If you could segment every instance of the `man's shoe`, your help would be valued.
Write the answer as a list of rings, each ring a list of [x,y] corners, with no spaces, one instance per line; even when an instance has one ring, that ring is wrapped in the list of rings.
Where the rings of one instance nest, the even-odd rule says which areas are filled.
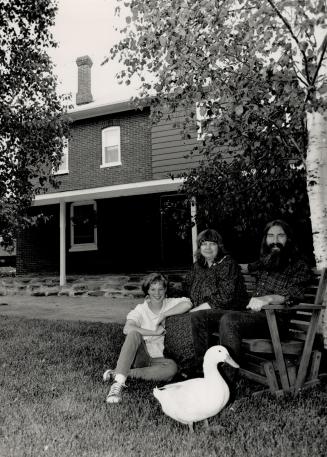
[[[103,375],[103,381],[106,382],[111,380],[114,379],[115,374],[114,370],[110,369],[109,369],[105,371]]]
[[[122,390],[125,386],[126,388],[125,384],[122,384],[118,382],[114,382],[111,387],[108,396],[107,394],[106,402],[109,403],[117,403],[121,402],[122,398]]]

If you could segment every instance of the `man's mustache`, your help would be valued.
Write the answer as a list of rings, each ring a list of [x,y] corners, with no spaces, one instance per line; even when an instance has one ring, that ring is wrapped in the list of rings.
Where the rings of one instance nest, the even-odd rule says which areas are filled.
[[[269,245],[270,252],[277,248],[281,251],[284,247],[284,245],[280,243],[273,243]]]

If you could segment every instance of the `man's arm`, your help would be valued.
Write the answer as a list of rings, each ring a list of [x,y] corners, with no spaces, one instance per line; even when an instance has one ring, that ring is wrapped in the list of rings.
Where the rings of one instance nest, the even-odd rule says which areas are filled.
[[[259,297],[252,297],[246,308],[255,311],[260,311],[263,306],[269,304],[286,304],[291,305],[300,301],[310,280],[312,277],[312,272],[308,265],[303,260],[298,260],[294,266],[292,273],[286,286],[278,288],[278,294],[270,294]]]

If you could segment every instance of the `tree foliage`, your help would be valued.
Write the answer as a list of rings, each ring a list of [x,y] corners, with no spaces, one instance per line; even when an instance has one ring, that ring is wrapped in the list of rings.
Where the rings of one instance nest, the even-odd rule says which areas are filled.
[[[52,47],[56,46],[51,33],[57,7],[55,1],[43,0],[0,0],[0,70],[1,74],[0,83],[0,231],[7,245],[11,244],[18,228],[32,223],[36,220],[28,217],[27,212],[35,195],[43,191],[49,186],[56,186],[56,181],[52,171],[60,166],[63,144],[63,137],[68,135],[68,125],[64,117],[61,100],[56,93],[56,79],[53,74],[53,67],[47,52]]]
[[[305,219],[309,213],[305,177],[305,158],[308,139],[305,116],[307,110],[325,110],[326,106],[323,96],[325,77],[322,67],[326,51],[327,39],[320,39],[314,33],[318,28],[324,37],[326,24],[326,2],[322,0],[202,0],[195,2],[191,0],[131,0],[123,3],[129,8],[123,38],[111,51],[111,57],[119,56],[125,67],[118,77],[119,81],[127,83],[137,75],[141,81],[140,96],[135,101],[137,106],[151,105],[154,122],[182,107],[185,111],[183,131],[186,138],[191,135],[195,122],[195,103],[200,109],[206,133],[198,150],[202,155],[201,166],[185,176],[185,184],[182,189],[190,201],[193,196],[197,196],[197,220],[201,227],[213,224],[241,230],[256,226],[260,230],[263,223],[275,216],[291,219]]]

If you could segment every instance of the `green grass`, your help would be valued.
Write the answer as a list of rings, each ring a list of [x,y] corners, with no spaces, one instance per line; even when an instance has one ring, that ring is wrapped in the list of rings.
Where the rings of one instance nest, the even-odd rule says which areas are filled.
[[[324,456],[326,452],[327,418],[327,385],[305,391],[295,399],[288,397],[278,401],[268,395],[257,397],[247,395],[252,388],[241,382],[242,394],[234,404],[209,421],[211,428],[207,433],[201,423],[195,425],[195,433],[191,435],[186,427],[165,416],[152,393],[153,383],[130,380],[121,405],[108,405],[104,402],[109,387],[102,382],[102,372],[109,366],[114,366],[122,340],[121,327],[113,324],[97,324],[73,322],[32,320],[1,317],[0,327],[0,457],[39,457],[43,456],[74,457],[184,456],[261,457]]]

